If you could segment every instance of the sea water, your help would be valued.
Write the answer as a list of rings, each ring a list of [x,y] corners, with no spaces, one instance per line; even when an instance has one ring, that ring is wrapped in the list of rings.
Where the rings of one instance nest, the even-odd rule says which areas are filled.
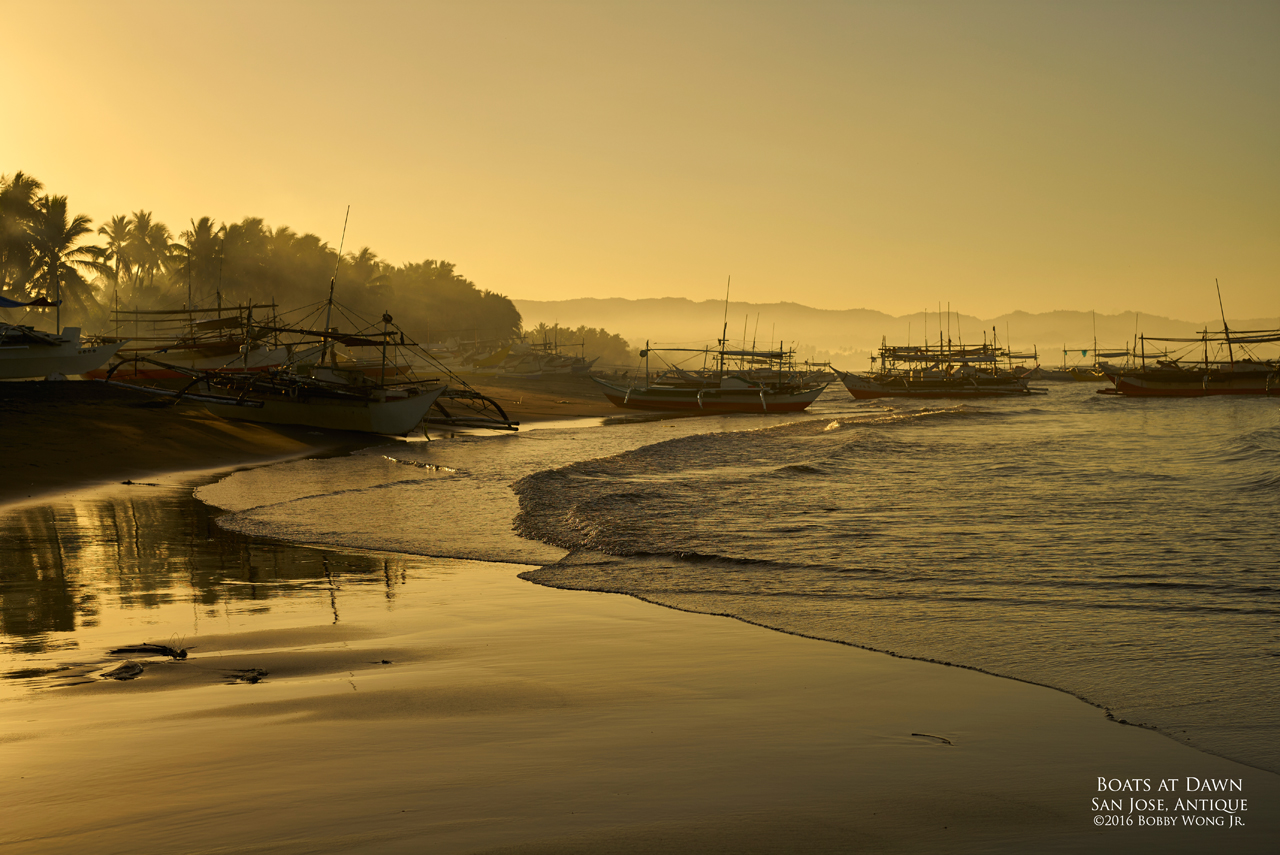
[[[1156,728],[1188,744],[1268,769],[1280,771],[1280,551],[1276,540],[1280,491],[1280,407],[1269,399],[1133,400],[1097,395],[1093,385],[1056,385],[1047,397],[967,402],[881,402],[764,429],[683,437],[525,477],[517,483],[520,532],[574,551],[559,563],[525,575],[544,584],[623,592],[677,608],[731,615],[774,629],[978,669],[1062,689],[1106,709],[1115,719]]]
[[[76,576],[74,556],[62,556],[64,630],[5,631],[7,650],[23,644],[44,660],[111,609],[157,608],[187,599],[204,606],[241,597],[254,566],[225,556],[286,541],[346,549],[527,564],[525,578],[546,585],[625,593],[674,608],[728,615],[776,630],[983,670],[1068,691],[1133,725],[1153,727],[1182,742],[1255,766],[1280,772],[1280,553],[1275,544],[1280,476],[1280,406],[1271,398],[1134,400],[1097,395],[1093,384],[1049,384],[1050,394],[1012,399],[855,402],[833,387],[806,414],[615,420],[561,424],[511,435],[460,434],[375,448],[349,457],[301,461],[241,472],[198,490],[200,499],[224,512],[214,522],[196,524],[181,549],[224,556],[187,588],[180,572],[147,584],[146,594]],[[290,599],[334,600],[335,572],[375,588],[416,565],[349,552],[346,559],[291,558],[284,572]],[[277,591],[259,587],[262,613],[284,607]],[[94,541],[111,540],[110,527],[96,522]]]

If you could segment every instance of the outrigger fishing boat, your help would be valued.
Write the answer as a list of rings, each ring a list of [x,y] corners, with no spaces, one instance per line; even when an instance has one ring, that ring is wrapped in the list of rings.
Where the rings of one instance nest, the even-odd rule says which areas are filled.
[[[498,404],[443,369],[434,376],[407,377],[392,356],[395,350],[414,346],[392,322],[390,315],[384,315],[382,331],[356,335],[296,329],[289,331],[300,340],[323,341],[321,347],[299,348],[297,352],[329,354],[339,346],[376,348],[382,353],[382,377],[374,377],[363,360],[357,369],[344,368],[343,363],[326,355],[310,363],[294,361],[280,368],[251,371],[201,371],[169,364],[149,356],[134,359],[189,380],[180,390],[115,381],[108,376],[106,381],[178,400],[197,401],[218,417],[262,423],[404,436],[425,423],[452,427],[516,430],[519,423],[509,419]],[[456,410],[446,409],[445,400]],[[129,363],[118,363],[114,370]]]
[[[84,374],[105,364],[121,348],[119,343],[107,345],[89,345],[81,341],[80,328],[66,327],[58,334],[38,330],[33,327],[0,323],[0,380],[37,379],[48,377],[62,377]]]
[[[897,398],[985,398],[1043,394],[1044,390],[1031,388],[1027,380],[1016,370],[1037,357],[1035,353],[1016,353],[993,344],[953,347],[950,342],[939,341],[938,345],[890,346],[883,342],[877,354],[872,357],[872,371],[865,373],[835,372],[854,399]]]
[[[651,348],[648,342],[639,355],[646,361],[643,385],[632,381],[625,385],[593,376],[593,380],[603,387],[605,397],[615,406],[631,409],[696,413],[782,413],[803,411],[817,399],[829,384],[826,372],[801,371],[797,368],[794,348],[789,349],[780,344],[778,350],[758,350],[753,346],[747,349],[745,326],[742,349],[730,350],[727,335],[729,284],[727,281],[723,332],[714,348]],[[657,357],[663,364],[656,377],[651,369],[650,357]],[[702,366],[689,367],[696,354],[702,357]]]
[[[1280,395],[1280,359],[1258,359],[1255,349],[1256,345],[1280,343],[1280,330],[1230,331],[1222,311],[1223,328],[1221,332],[1209,332],[1206,327],[1197,338],[1172,338],[1140,336],[1135,352],[1136,366],[1124,368],[1106,364],[1100,366],[1115,388],[1102,389],[1098,393],[1136,397],[1200,397],[1226,395]],[[1183,345],[1181,352],[1170,352],[1168,345]],[[1159,344],[1148,354],[1147,342]],[[1220,288],[1217,293],[1222,312]]]
[[[0,380],[38,379],[49,377],[64,377],[84,374],[107,363],[121,347],[121,343],[93,344],[82,342],[80,327],[65,327],[58,333],[45,332],[26,325],[0,323]],[[56,307],[61,303],[41,298],[25,302],[0,297],[0,309]],[[60,313],[55,322],[55,329],[60,323]]]
[[[593,376],[610,402],[621,408],[699,413],[779,413],[803,411],[818,398],[829,383],[824,377],[796,369],[794,349],[760,350],[754,349],[728,350],[722,337],[717,348],[646,348],[639,353],[646,361],[644,383],[623,384]],[[694,371],[670,364],[655,377],[648,362],[652,355],[667,361],[666,354],[702,354],[704,366]]]
[[[334,301],[332,280],[328,300],[323,303],[323,324],[318,323],[320,311],[313,306],[311,315],[295,326],[258,326],[256,332],[288,343],[289,360],[282,366],[253,370],[203,370],[165,362],[157,356],[135,356],[112,366],[104,381],[179,400],[197,401],[219,417],[264,423],[403,436],[425,423],[455,427],[517,430],[519,423],[508,418],[498,403],[475,390],[440,364],[435,372],[423,369],[434,364],[429,353],[410,339],[385,312],[380,320],[381,328],[365,322]],[[137,385],[137,377],[154,368],[188,380],[180,389]],[[335,309],[362,332],[344,334],[331,325]],[[113,375],[134,363],[144,363],[145,371],[132,373],[133,383],[115,380]],[[338,347],[374,349],[377,358],[357,358],[338,351]],[[441,401],[460,409],[450,412]]]
[[[109,366],[88,373],[92,379],[105,379],[109,371],[118,380],[178,380],[186,375],[180,370],[248,372],[280,368],[291,359],[290,347],[269,332],[276,324],[274,303],[222,306],[220,297],[217,305],[206,308],[184,308],[153,310],[113,309],[113,335],[99,337],[104,343],[127,342],[129,346],[121,348]],[[118,368],[114,363],[127,363]]]
[[[1115,387],[1099,390],[1100,394],[1115,394],[1136,397],[1199,397],[1223,395],[1280,395],[1280,361],[1258,359],[1248,352],[1252,345],[1280,342],[1280,330],[1229,331],[1225,327],[1221,333],[1203,331],[1199,338],[1164,338],[1140,336],[1136,367],[1126,368],[1105,364],[1100,367]],[[1189,345],[1194,354],[1175,355],[1166,350],[1148,354],[1148,343]]]

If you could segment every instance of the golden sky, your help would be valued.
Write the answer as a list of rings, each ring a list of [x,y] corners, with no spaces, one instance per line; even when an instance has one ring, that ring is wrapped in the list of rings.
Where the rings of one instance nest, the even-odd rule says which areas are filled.
[[[1280,3],[1176,0],[721,2],[646,0],[395,2],[36,2],[0,0],[5,36],[0,58],[0,174],[24,169],[96,221],[144,208],[178,232],[200,215],[231,222],[249,216],[319,235],[336,248],[349,204],[348,251],[368,245],[392,263],[446,258],[480,286],[519,299],[674,296],[720,300],[731,274],[734,300],[911,313],[945,304],[977,316],[1062,309],[1141,312],[1197,321],[1217,316],[1214,278],[1220,279],[1229,318],[1280,316]]]

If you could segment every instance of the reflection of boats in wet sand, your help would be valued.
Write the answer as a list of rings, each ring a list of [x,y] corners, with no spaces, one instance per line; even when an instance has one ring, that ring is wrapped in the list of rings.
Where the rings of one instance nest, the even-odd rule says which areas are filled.
[[[954,347],[941,341],[938,345],[894,346],[883,344],[873,360],[873,365],[878,360],[880,366],[867,373],[836,372],[846,388],[855,399],[894,398],[982,398],[1043,394],[1043,390],[1031,389],[1027,380],[1015,373],[1013,364],[1035,359],[1036,355],[1015,353],[994,344],[966,347]]]

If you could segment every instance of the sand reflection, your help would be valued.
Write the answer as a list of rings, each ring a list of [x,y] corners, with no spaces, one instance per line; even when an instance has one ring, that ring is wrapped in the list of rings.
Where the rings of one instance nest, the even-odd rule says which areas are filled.
[[[158,627],[199,634],[201,621],[222,620],[230,613],[265,615],[286,605],[325,613],[317,619],[341,623],[344,588],[355,587],[392,600],[405,579],[405,560],[384,554],[341,553],[251,538],[219,528],[215,521],[218,512],[191,498],[191,489],[136,486],[119,492],[89,494],[58,503],[14,509],[0,518],[0,653],[28,657],[85,646],[92,635],[95,643],[112,644],[121,633],[141,636]]]

